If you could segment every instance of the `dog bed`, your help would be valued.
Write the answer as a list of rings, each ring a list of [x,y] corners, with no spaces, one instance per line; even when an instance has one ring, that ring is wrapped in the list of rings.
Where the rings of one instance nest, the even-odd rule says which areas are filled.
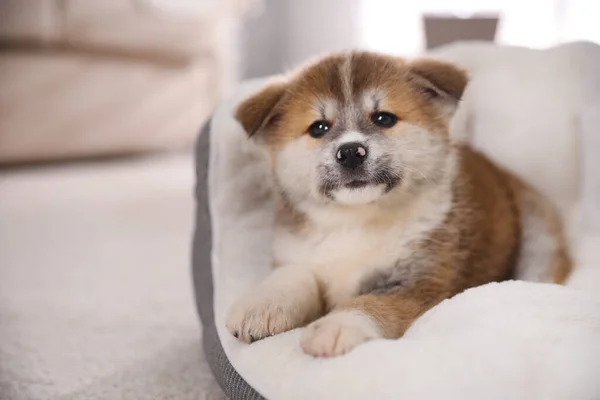
[[[441,50],[437,55],[465,64],[473,77],[453,130],[487,151],[499,162],[537,182],[538,188],[554,198],[567,218],[579,268],[566,286],[513,281],[476,287],[439,304],[417,320],[400,340],[372,340],[340,358],[316,359],[304,354],[299,345],[299,329],[246,345],[238,342],[225,329],[227,310],[235,300],[269,273],[269,256],[274,212],[271,182],[265,154],[249,140],[232,115],[238,103],[265,84],[264,80],[247,82],[216,110],[197,142],[197,216],[193,250],[193,269],[198,308],[204,329],[204,348],[216,378],[229,398],[236,399],[366,399],[406,398],[517,399],[600,399],[600,302],[596,291],[600,286],[600,220],[597,207],[600,202],[600,153],[599,135],[600,119],[600,90],[587,90],[597,84],[594,69],[587,70],[577,63],[577,57],[588,59],[600,52],[594,45],[576,44],[536,53],[539,62],[532,62],[530,50],[484,49],[490,64],[486,67],[472,52],[482,53],[480,45]],[[530,137],[511,135],[511,130],[500,133],[520,150],[520,144],[536,152],[523,161],[522,154],[486,148],[486,115],[492,117],[495,110],[485,109],[486,96],[495,96],[494,108],[502,107],[504,128],[525,123],[537,134]],[[549,76],[566,81],[560,87],[571,90],[568,95],[559,91],[552,94],[566,105],[547,113],[525,115],[515,109],[511,119],[511,97],[525,92],[533,111],[542,99],[549,105],[545,88]],[[547,165],[558,163],[569,169],[572,163],[579,164],[571,176],[557,176],[559,182],[541,179]],[[494,58],[498,60],[499,52],[507,53],[501,63],[517,79],[509,86],[496,85],[503,68],[494,70]],[[575,72],[558,67],[539,78],[529,68],[546,68],[544,60],[577,68]],[[549,127],[540,141],[541,127]],[[565,188],[576,194],[564,197]],[[469,65],[469,61],[477,60],[476,69]]]

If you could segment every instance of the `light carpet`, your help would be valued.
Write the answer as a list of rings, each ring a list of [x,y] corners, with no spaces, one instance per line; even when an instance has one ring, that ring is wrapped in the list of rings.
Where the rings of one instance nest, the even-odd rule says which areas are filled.
[[[191,156],[186,155],[118,161],[6,170],[0,173],[0,398],[4,400],[40,399],[218,399],[224,396],[211,375],[201,350],[201,333],[194,307],[189,268],[191,234],[193,217],[193,169]]]

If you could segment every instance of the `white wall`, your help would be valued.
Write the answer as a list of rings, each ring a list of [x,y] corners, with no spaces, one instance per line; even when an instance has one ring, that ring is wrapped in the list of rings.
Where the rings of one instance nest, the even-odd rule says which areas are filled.
[[[360,29],[359,24],[359,12],[361,0],[265,0],[263,13],[247,21],[242,34],[242,48],[244,63],[243,68],[245,78],[268,75],[288,69],[318,54],[331,51],[353,48],[359,44]]]
[[[343,50],[354,48],[359,44],[360,34],[360,24],[359,15],[361,0],[285,0],[289,3],[288,16],[288,24],[286,28],[288,32],[288,44],[285,49],[285,62],[292,66],[315,55],[330,51]]]

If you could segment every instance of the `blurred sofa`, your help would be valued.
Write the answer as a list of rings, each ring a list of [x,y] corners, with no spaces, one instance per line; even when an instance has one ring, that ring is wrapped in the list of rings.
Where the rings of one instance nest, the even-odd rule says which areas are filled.
[[[235,80],[235,35],[237,22],[247,10],[252,0],[1,0],[0,5],[0,140],[0,164],[130,154],[185,147],[192,143],[198,130],[229,83]]]

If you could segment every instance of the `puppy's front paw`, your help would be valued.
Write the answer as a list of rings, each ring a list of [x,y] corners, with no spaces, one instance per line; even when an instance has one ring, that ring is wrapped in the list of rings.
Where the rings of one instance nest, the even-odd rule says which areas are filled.
[[[309,325],[304,331],[301,340],[301,346],[305,353],[317,357],[330,357],[342,355],[348,352],[358,345],[369,340],[382,337],[378,326],[371,318],[358,311],[350,310],[346,311],[334,312],[323,317]]]
[[[306,322],[307,316],[305,308],[292,297],[286,297],[282,292],[274,292],[272,293],[254,293],[243,297],[234,304],[229,313],[226,324],[229,331],[240,340],[244,342],[249,343],[302,326]]]

